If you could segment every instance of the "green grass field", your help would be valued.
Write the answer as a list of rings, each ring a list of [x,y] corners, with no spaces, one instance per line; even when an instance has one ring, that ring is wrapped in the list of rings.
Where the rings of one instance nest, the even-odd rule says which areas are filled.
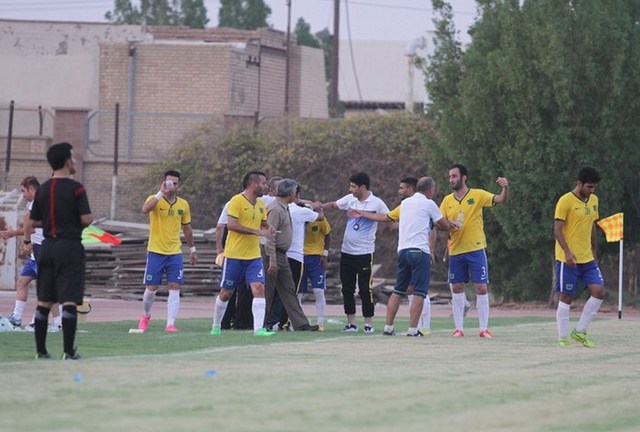
[[[475,319],[467,319],[467,337],[460,339],[451,338],[451,319],[434,319],[432,335],[424,338],[382,337],[382,319],[375,321],[378,334],[341,334],[341,324],[329,324],[324,333],[282,333],[270,338],[257,338],[247,332],[226,331],[219,338],[208,335],[209,319],[180,320],[180,334],[165,334],[159,327],[144,334],[128,334],[128,329],[137,325],[134,321],[83,324],[77,341],[82,361],[33,360],[33,335],[29,333],[0,333],[0,431],[361,431],[587,431],[640,430],[640,343],[637,336],[638,320],[596,320],[589,331],[598,347],[590,350],[577,345],[564,349],[555,347],[555,322],[543,318],[492,318],[493,341],[478,339]],[[61,353],[61,334],[49,334],[48,349],[58,357]],[[407,322],[400,319],[395,328],[403,333]]]

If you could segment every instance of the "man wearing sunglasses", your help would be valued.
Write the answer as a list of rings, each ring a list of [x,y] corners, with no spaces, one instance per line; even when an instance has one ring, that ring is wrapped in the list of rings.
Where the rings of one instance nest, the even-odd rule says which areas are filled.
[[[164,179],[157,193],[148,197],[142,208],[142,212],[149,215],[150,227],[146,267],[144,276],[145,290],[143,297],[143,314],[139,322],[138,328],[144,331],[148,328],[151,316],[151,308],[155,299],[156,293],[164,275],[166,276],[169,293],[167,304],[167,313],[166,332],[178,332],[175,322],[180,308],[180,285],[184,284],[182,245],[180,234],[182,229],[187,243],[190,249],[190,261],[192,265],[197,263],[197,255],[191,227],[191,217],[189,205],[187,201],[177,196],[180,179],[180,172],[173,170],[164,172]]]

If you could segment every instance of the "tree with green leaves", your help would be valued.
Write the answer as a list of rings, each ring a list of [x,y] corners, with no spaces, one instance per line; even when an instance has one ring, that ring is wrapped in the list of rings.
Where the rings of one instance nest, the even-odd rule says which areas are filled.
[[[469,185],[489,189],[498,175],[508,176],[511,186],[511,203],[487,215],[486,223],[494,291],[509,299],[542,299],[548,296],[552,280],[553,246],[553,210],[558,197],[574,186],[577,173],[583,165],[594,165],[604,176],[598,191],[601,217],[624,210],[629,229],[624,241],[639,242],[640,194],[635,172],[640,164],[640,124],[637,120],[640,106],[640,0],[587,0],[578,2],[499,0],[477,0],[480,16],[470,30],[472,41],[463,53],[457,41],[450,6],[443,0],[432,0],[434,10],[438,14],[435,51],[426,67],[429,97],[428,116],[434,121],[438,131],[435,145],[443,176],[447,165],[458,161],[470,169]]]
[[[221,0],[221,5],[218,14],[219,27],[227,27],[245,30],[254,30],[260,28],[270,27],[267,20],[271,12],[270,7],[262,0]]]
[[[296,36],[297,42],[298,45],[311,47],[316,48],[322,48],[319,39],[314,35],[311,32],[310,24],[305,21],[301,16],[297,21],[294,32]]]
[[[142,25],[163,25],[186,26],[192,28],[204,28],[208,22],[207,13],[203,0],[141,0],[140,7],[134,6],[130,0],[114,0],[114,10],[105,13],[105,19],[113,23],[119,24]]]

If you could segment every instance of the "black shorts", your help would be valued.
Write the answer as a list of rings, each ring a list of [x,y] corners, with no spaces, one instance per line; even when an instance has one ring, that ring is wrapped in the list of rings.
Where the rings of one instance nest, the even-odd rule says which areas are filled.
[[[46,238],[43,243],[38,264],[37,293],[38,300],[44,302],[55,302],[59,303],[70,302],[82,304],[84,295],[85,283],[85,272],[86,262],[84,248],[80,239],[56,238]]]

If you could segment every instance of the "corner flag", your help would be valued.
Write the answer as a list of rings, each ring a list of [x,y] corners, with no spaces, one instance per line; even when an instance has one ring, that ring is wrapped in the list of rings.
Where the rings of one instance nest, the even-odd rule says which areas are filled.
[[[607,242],[615,242],[619,241],[623,239],[623,213],[618,213],[603,219],[597,222],[597,225],[604,231]]]

